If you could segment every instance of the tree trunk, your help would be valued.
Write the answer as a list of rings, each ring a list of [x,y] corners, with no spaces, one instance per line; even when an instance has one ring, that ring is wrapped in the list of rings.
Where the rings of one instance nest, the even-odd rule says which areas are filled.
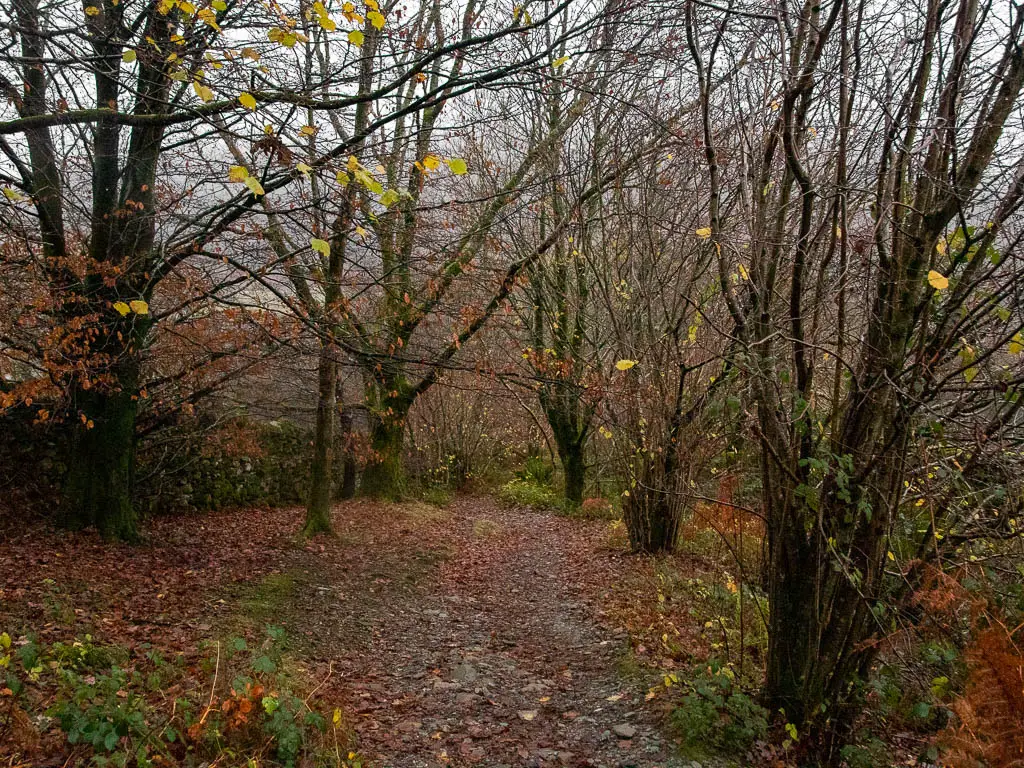
[[[681,518],[681,506],[668,492],[652,488],[642,488],[638,487],[632,490],[623,507],[624,519],[632,550],[638,553],[648,554],[671,553],[676,546]]]
[[[800,739],[799,748],[822,765],[837,766],[842,762],[840,748],[849,741],[852,724],[862,709],[866,676],[877,651],[877,644],[871,641],[871,618],[864,601],[845,573],[832,569],[830,557],[804,545],[802,557],[794,558],[792,548],[782,551],[770,542],[769,555],[773,564],[768,593],[770,608],[768,653],[764,694],[765,704],[772,712],[784,712],[787,722],[796,725]],[[783,554],[788,562],[778,562]]]
[[[374,455],[364,470],[362,478],[361,491],[365,496],[376,499],[401,500],[404,496],[406,488],[406,480],[403,461],[404,427],[404,411],[399,419],[395,413],[377,421],[371,433],[371,445]]]
[[[322,344],[318,370],[318,404],[310,489],[303,535],[310,536],[331,530],[330,516],[332,495],[333,477],[332,465],[335,437],[336,390],[337,366],[330,344]]]
[[[566,501],[576,508],[582,504],[585,485],[585,467],[583,451],[583,447],[579,442],[571,441],[563,445],[559,442],[559,453],[564,475],[564,493]]]
[[[133,541],[138,538],[137,517],[132,498],[134,477],[135,431],[137,411],[137,397],[135,392],[136,364],[133,360],[119,391],[106,391],[96,388],[75,392],[74,405],[85,421],[74,424],[67,471],[64,481],[64,522],[72,528],[96,527],[104,537]]]
[[[355,455],[352,448],[352,410],[345,408],[341,415],[341,429],[343,461],[342,479],[339,494],[339,499],[346,500],[354,498],[356,494],[357,464]]]
[[[790,479],[767,463],[772,461],[763,456],[768,544],[769,643],[764,693],[765,703],[774,713],[783,710],[787,721],[798,727],[800,749],[822,765],[837,766],[841,763],[840,748],[850,740],[852,724],[864,705],[864,684],[879,647],[875,641],[882,615],[874,616],[872,610],[887,603],[883,580],[889,515],[886,496],[855,487],[849,488],[847,500],[839,499],[834,482],[826,482],[819,498],[808,501],[798,495]],[[870,474],[869,488],[891,484],[890,467],[882,461],[880,472]],[[851,525],[862,498],[870,499],[873,514],[861,517],[858,526]]]

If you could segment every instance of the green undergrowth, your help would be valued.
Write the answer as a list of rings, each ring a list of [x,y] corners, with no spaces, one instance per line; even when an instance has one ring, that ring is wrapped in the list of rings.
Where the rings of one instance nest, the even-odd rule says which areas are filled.
[[[129,650],[87,634],[68,641],[44,642],[30,633],[16,638],[0,633],[0,746],[0,758],[13,764],[31,764],[43,745],[63,742],[70,764],[93,766],[200,766],[215,763],[220,766],[328,766],[358,768],[363,761],[351,748],[351,734],[342,712],[310,694],[316,686],[290,670],[286,655],[287,643],[283,629],[268,626],[253,642],[239,636],[200,642],[197,647],[171,654],[145,642]]]
[[[671,725],[678,738],[684,755],[691,758],[702,758],[712,755],[739,757],[745,754],[757,741],[765,738],[769,731],[769,713],[755,701],[755,692],[742,686],[731,666],[713,659],[693,670],[680,684],[682,694],[670,718]],[[675,676],[676,681],[683,676]]]
[[[438,485],[426,485],[420,490],[419,495],[421,500],[426,503],[437,507],[444,508],[451,502],[454,497],[454,493],[449,487]]]
[[[515,478],[499,488],[496,495],[503,502],[513,506],[526,507],[540,511],[549,511],[575,519],[590,520],[613,520],[620,519],[621,513],[611,502],[601,498],[586,498],[582,504],[570,504],[562,495],[560,491],[529,478]]]
[[[516,471],[514,477],[498,487],[496,493],[497,498],[508,505],[530,508],[541,511],[548,511],[576,519],[595,520],[615,520],[621,518],[621,510],[616,502],[600,496],[583,499],[583,503],[572,503],[566,499],[561,489],[561,481],[557,478],[554,466],[538,456],[528,457],[522,468]]]
[[[515,478],[499,488],[497,495],[500,500],[511,505],[528,507],[533,509],[549,511],[557,511],[563,508],[564,502],[560,494],[550,487],[537,482],[531,479]]]

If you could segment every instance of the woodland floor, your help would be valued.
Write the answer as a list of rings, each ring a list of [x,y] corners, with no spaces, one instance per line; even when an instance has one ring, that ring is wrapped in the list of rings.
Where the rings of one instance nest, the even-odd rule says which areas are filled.
[[[124,645],[143,642],[186,653],[202,640],[256,631],[266,624],[283,625],[290,640],[289,657],[321,698],[341,707],[360,754],[372,765],[411,768],[431,766],[683,766],[664,722],[671,695],[658,684],[665,669],[686,661],[706,643],[698,630],[687,635],[687,606],[665,606],[658,561],[626,555],[621,523],[576,520],[503,506],[488,498],[466,496],[442,508],[420,503],[394,505],[354,502],[337,505],[333,519],[336,535],[302,543],[293,534],[300,527],[302,510],[246,510],[153,521],[141,546],[111,545],[93,536],[34,529],[0,540],[0,630],[28,628],[54,641],[90,632]],[[701,574],[706,568],[678,557],[675,567]]]

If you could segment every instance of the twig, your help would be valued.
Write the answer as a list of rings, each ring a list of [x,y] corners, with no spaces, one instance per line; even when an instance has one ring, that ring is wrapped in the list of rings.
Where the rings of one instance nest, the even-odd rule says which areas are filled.
[[[220,646],[220,641],[217,641],[217,652],[215,668],[210,697],[207,707],[199,722],[199,726],[203,724],[210,711],[212,711],[215,694],[216,686],[219,670]]]

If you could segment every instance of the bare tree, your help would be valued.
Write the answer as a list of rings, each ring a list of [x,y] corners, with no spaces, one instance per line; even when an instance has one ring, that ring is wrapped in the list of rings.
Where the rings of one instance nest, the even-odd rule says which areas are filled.
[[[839,0],[824,5],[783,3],[775,13],[777,40],[763,40],[761,66],[750,69],[732,92],[713,99],[707,86],[720,67],[729,66],[760,10],[686,5],[688,45],[701,83],[708,202],[706,246],[717,260],[721,294],[733,317],[736,364],[747,377],[760,445],[768,549],[767,586],[771,608],[766,700],[798,728],[804,747],[834,765],[863,699],[863,683],[921,563],[953,547],[947,537],[966,521],[961,511],[935,511],[903,573],[888,571],[897,534],[916,513],[908,502],[911,454],[934,441],[926,425],[934,418],[970,419],[984,439],[965,449],[959,464],[971,468],[1017,419],[1019,397],[1002,394],[1019,386],[1021,368],[1006,347],[1023,325],[1017,295],[1023,276],[1016,256],[981,258],[1016,246],[1022,177],[1015,122],[1024,75],[1020,9],[1001,14],[988,4],[927,2],[919,19],[868,4]],[[728,135],[715,128],[720,115],[741,116],[747,129]],[[729,279],[740,268],[743,281]]]

